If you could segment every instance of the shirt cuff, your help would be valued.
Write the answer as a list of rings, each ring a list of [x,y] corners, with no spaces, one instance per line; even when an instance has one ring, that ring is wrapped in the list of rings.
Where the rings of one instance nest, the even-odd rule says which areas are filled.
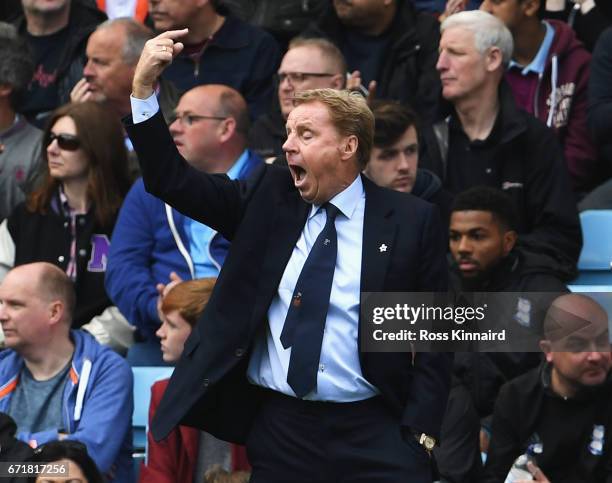
[[[159,110],[159,105],[155,93],[154,93],[146,99],[138,99],[131,95],[130,98],[132,113],[132,119],[134,124],[138,124],[147,120],[154,116]]]

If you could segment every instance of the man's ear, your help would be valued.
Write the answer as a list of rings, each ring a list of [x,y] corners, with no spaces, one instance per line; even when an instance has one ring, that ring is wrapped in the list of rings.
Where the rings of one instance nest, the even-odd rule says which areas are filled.
[[[54,300],[49,305],[49,322],[53,325],[57,325],[55,324],[60,323],[64,320],[65,307],[63,302],[59,300]]]
[[[544,339],[539,342],[539,344],[541,349],[545,356],[547,362],[552,362],[552,349],[551,342],[548,340]]]
[[[503,56],[501,50],[497,47],[491,47],[486,54],[486,67],[488,72],[494,72],[499,69],[503,62]]]
[[[331,87],[334,89],[339,90],[344,88],[346,84],[346,76],[345,76],[341,74],[335,74],[331,79]]]
[[[227,142],[234,134],[236,130],[236,120],[232,117],[228,117],[220,123],[219,130],[220,128],[219,141],[222,143]]]
[[[508,255],[515,245],[518,237],[517,233],[513,230],[509,230],[504,233],[503,238],[503,248],[504,256]]]
[[[547,0],[522,0],[520,7],[524,16],[529,17],[537,17],[541,2],[545,2]]]
[[[358,140],[356,135],[350,135],[345,138],[343,144],[340,149],[341,159],[346,160],[350,159],[356,156],[358,148]]]
[[[12,86],[11,86],[7,84],[0,84],[0,97],[7,97],[11,94],[13,90]]]

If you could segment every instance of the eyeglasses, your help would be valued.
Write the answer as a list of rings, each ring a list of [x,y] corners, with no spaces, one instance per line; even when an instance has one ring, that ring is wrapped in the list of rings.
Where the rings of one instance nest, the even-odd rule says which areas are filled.
[[[337,74],[325,73],[317,73],[295,72],[285,72],[283,73],[277,73],[276,78],[277,76],[278,83],[281,84],[288,79],[293,84],[300,84],[304,82],[307,78],[312,77],[332,77]]]
[[[63,133],[58,134],[51,132],[48,136],[46,146],[48,146],[55,140],[57,140],[58,146],[63,150],[70,151],[74,151],[79,149],[81,143],[78,137],[74,135]]]
[[[219,121],[227,119],[227,117],[215,116],[209,116],[190,114],[183,114],[175,113],[175,120],[179,120],[180,123],[184,126],[190,126],[195,123],[199,122],[203,120],[219,120]]]

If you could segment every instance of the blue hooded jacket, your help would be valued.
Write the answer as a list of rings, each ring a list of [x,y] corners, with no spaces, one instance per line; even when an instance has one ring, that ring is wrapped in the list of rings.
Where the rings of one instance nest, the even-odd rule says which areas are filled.
[[[67,439],[76,440],[85,444],[89,454],[102,472],[114,476],[110,481],[117,483],[129,483],[133,482],[132,443],[133,384],[132,372],[126,361],[110,349],[97,343],[93,337],[84,331],[72,330],[70,335],[75,347],[68,380],[64,387],[62,408],[63,426],[62,430],[68,433]],[[24,360],[18,353],[12,350],[0,351],[0,412],[8,412],[12,396],[18,384],[19,376],[24,365]],[[18,438],[34,447],[58,439],[58,428],[34,433],[17,433]]]

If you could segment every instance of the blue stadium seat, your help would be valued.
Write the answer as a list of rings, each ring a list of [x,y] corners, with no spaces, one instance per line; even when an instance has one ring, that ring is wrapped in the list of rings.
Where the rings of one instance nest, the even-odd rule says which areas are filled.
[[[134,410],[132,418],[133,434],[133,456],[136,470],[138,470],[140,463],[144,458],[146,453],[146,433],[148,422],[148,415],[151,393],[151,386],[157,381],[171,377],[174,367],[140,366],[142,367],[132,367],[134,379],[133,395],[134,397]]]
[[[578,263],[579,276],[571,282],[570,287],[577,286],[609,286],[612,291],[612,210],[589,210],[581,213],[580,217],[584,244]]]

